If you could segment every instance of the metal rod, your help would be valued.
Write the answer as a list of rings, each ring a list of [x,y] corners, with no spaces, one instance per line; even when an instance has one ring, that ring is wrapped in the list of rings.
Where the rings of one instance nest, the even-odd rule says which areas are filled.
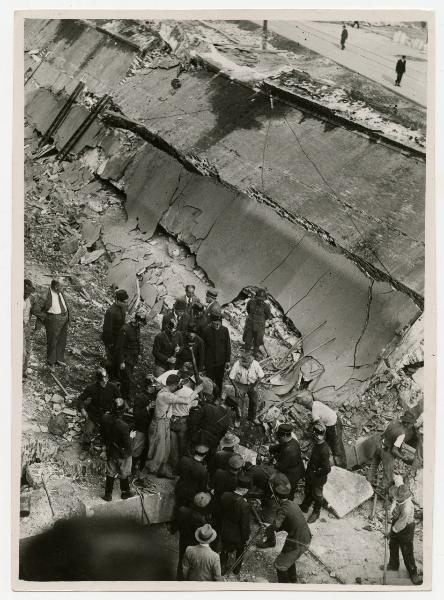
[[[52,372],[50,373],[52,377],[63,392],[64,392],[65,396],[69,396],[69,395],[66,389],[61,383],[55,375]]]
[[[310,356],[313,352],[330,343],[334,341],[335,341],[336,338],[335,337],[321,344],[305,354],[305,356]]]
[[[293,351],[296,347],[297,345],[302,344],[303,341],[313,333],[318,330],[322,327],[327,323],[326,319],[324,322],[317,326],[306,334],[297,340],[293,345],[287,352],[279,363],[278,362],[277,368],[280,368],[284,362]]]
[[[48,129],[39,142],[38,147],[43,146],[49,138],[53,136],[53,135],[64,121],[68,115],[73,104],[76,99],[85,86],[85,82],[79,82],[76,87],[51,124]]]

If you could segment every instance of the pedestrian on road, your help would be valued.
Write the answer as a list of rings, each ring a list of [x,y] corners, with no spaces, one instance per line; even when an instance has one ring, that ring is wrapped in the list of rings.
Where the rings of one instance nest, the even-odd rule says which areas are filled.
[[[36,304],[35,313],[44,324],[46,329],[47,343],[47,363],[50,370],[53,371],[56,364],[62,366],[66,366],[65,359],[65,351],[70,313],[61,281],[57,279],[53,279],[47,292],[46,297]]]
[[[198,545],[196,546],[189,546],[186,550],[182,565],[183,573],[183,577],[185,581],[222,581],[220,559],[218,554],[212,550],[209,546],[216,538],[217,534],[208,523],[196,530],[195,535]]]
[[[102,340],[105,346],[106,358],[107,361],[106,366],[111,377],[118,376],[118,365],[115,364],[115,347],[117,339],[121,329],[125,323],[128,300],[128,293],[123,289],[118,289],[115,293],[114,303],[109,307],[105,313],[102,335]]]
[[[422,584],[422,577],[418,574],[414,556],[414,548],[413,544],[415,527],[414,508],[410,491],[406,485],[402,484],[396,488],[395,497],[396,503],[392,512],[392,524],[391,529],[388,535],[390,555],[387,570],[399,571],[399,549],[401,551],[406,568],[414,585],[418,585]]]
[[[85,419],[83,426],[82,439],[82,450],[85,451],[89,450],[93,437],[96,432],[102,433],[103,418],[106,413],[111,411],[113,407],[113,402],[120,396],[118,388],[114,384],[110,382],[107,371],[102,367],[96,370],[95,381],[86,387],[80,395],[75,403],[77,408]]]
[[[400,84],[403,76],[406,71],[406,56],[404,55],[397,61],[395,69],[396,73],[396,77],[395,86],[401,87],[400,86]]]
[[[276,433],[278,444],[270,446],[270,453],[274,456],[276,461],[275,468],[286,476],[290,482],[291,488],[289,497],[292,501],[299,481],[304,475],[304,464],[302,459],[300,447],[298,441],[292,437],[293,427],[289,424],[281,424]]]
[[[221,393],[225,370],[228,369],[231,357],[231,344],[229,331],[222,323],[222,318],[221,313],[212,313],[210,317],[210,324],[202,331],[202,337],[205,347],[205,370],[208,377],[213,380],[218,388],[217,395]]]
[[[348,37],[348,31],[345,24],[344,26],[343,24],[343,28],[342,28],[340,40],[341,48],[343,51],[345,48],[345,43]]]
[[[177,331],[176,321],[170,320],[165,323],[165,326],[162,331],[155,336],[154,340],[152,353],[155,360],[155,375],[158,377],[168,370],[176,369],[177,356],[178,356],[183,346],[183,336],[181,332]]]
[[[234,491],[228,491],[223,494],[221,500],[221,534],[222,542],[221,561],[222,573],[227,571],[229,555],[233,552],[236,552],[235,559],[236,565],[232,570],[233,574],[239,575],[242,566],[243,558],[240,557],[244,552],[250,536],[250,513],[248,504],[245,497],[251,486],[251,479],[245,475],[239,474],[236,487]]]
[[[342,424],[340,419],[335,411],[325,404],[314,399],[312,392],[305,390],[297,394],[296,401],[300,404],[311,410],[313,423],[321,422],[326,428],[326,440],[331,450],[335,465],[345,469],[347,465],[344,446],[342,436]]]
[[[245,347],[245,351],[249,352],[253,345],[253,353],[256,360],[261,357],[260,349],[264,342],[264,338],[266,322],[272,317],[270,306],[266,301],[266,293],[264,289],[258,289],[254,298],[250,299],[246,306],[247,315],[243,335],[243,339]]]
[[[325,438],[326,432],[326,428],[322,423],[318,422],[314,426],[313,430],[314,446],[307,466],[305,482],[305,495],[303,501],[300,505],[301,510],[306,513],[313,503],[313,511],[307,522],[312,524],[319,518],[321,509],[326,504],[323,495],[323,488],[327,480],[328,475],[331,471],[330,460],[330,450]]]
[[[277,557],[275,561],[275,565],[278,583],[298,583],[296,567],[296,562],[300,557],[304,553],[308,550],[311,540],[311,533],[306,521],[299,507],[295,501],[289,500],[290,486],[283,484],[276,486],[274,491],[278,504],[278,508],[274,519],[269,528],[273,533],[273,536],[266,532],[267,537],[275,537],[275,531],[287,531],[287,537],[281,552]]]
[[[254,359],[252,354],[248,353],[244,353],[239,360],[235,362],[230,372],[229,377],[236,393],[236,396],[241,403],[243,403],[244,397],[248,395],[248,420],[255,424],[261,424],[257,417],[257,408],[259,397],[257,389],[258,385],[265,375],[258,361]],[[241,414],[245,413],[241,409]]]
[[[115,478],[119,478],[120,482],[121,495],[121,499],[126,499],[131,497],[135,494],[130,491],[129,478],[132,469],[131,442],[130,428],[126,422],[122,419],[125,408],[125,401],[121,398],[116,398],[113,403],[111,412],[104,415],[103,420],[103,427],[106,444],[106,473],[105,494],[101,497],[106,501],[111,501],[114,482]]]
[[[142,353],[142,348],[140,336],[140,330],[147,322],[145,311],[138,310],[131,319],[131,321],[122,327],[117,338],[115,346],[115,361],[118,366],[122,397],[126,400],[127,404],[132,405],[133,372],[136,364],[141,357]]]

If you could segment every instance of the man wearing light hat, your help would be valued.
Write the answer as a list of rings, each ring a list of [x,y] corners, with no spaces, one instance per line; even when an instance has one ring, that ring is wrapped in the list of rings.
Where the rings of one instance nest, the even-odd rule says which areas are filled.
[[[210,544],[216,539],[217,534],[208,523],[196,530],[195,535],[198,545],[194,546],[188,546],[186,550],[182,565],[184,581],[223,581],[221,574],[221,568],[219,555],[210,548]]]
[[[392,511],[392,525],[389,534],[389,545],[390,555],[387,570],[399,571],[399,551],[401,551],[406,568],[414,585],[418,585],[422,584],[422,577],[418,574],[414,556],[414,544],[413,546],[415,525],[414,508],[409,488],[404,483],[396,488],[395,493],[395,504]]]
[[[121,329],[125,323],[127,311],[128,299],[128,293],[123,289],[118,289],[115,293],[114,303],[107,309],[105,313],[102,334],[102,338],[105,348],[107,363],[107,369],[111,377],[117,375],[117,366],[115,363],[115,347],[118,336]]]
[[[173,534],[177,530],[179,533],[179,551],[177,573],[177,580],[183,580],[182,564],[184,555],[187,547],[196,545],[198,543],[195,536],[196,530],[210,521],[210,517],[209,508],[211,500],[211,494],[203,491],[198,493],[194,496],[193,503],[189,506],[182,506],[177,509],[176,515],[172,530]]]
[[[238,445],[240,440],[237,436],[230,432],[227,432],[220,442],[221,450],[216,452],[212,461],[211,468],[211,472],[214,472],[218,469],[228,469],[228,465],[229,459],[233,456],[234,452],[234,447]]]
[[[307,465],[305,481],[305,495],[303,501],[300,505],[301,510],[306,513],[313,503],[313,511],[307,522],[312,524],[319,518],[321,509],[324,504],[323,488],[327,480],[328,475],[331,471],[330,460],[331,453],[328,445],[325,440],[326,428],[322,423],[318,422],[314,424],[313,433],[314,444],[309,461]]]
[[[291,485],[290,499],[293,500],[297,485],[299,481],[304,475],[304,465],[299,444],[297,440],[292,437],[293,427],[289,424],[281,424],[276,433],[278,444],[270,446],[270,453],[275,457],[275,469],[279,471],[287,476]]]

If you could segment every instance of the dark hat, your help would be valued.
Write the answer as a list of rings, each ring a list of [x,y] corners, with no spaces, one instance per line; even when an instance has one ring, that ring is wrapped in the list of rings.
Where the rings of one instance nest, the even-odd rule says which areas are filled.
[[[218,312],[214,311],[216,312],[211,312],[209,316],[210,316],[210,320],[213,322],[219,321],[220,322],[222,321],[222,317],[221,313],[217,311]]]
[[[256,291],[256,297],[261,298],[266,298],[266,291],[263,289],[262,288],[258,288]]]
[[[138,309],[140,310],[137,310],[134,316],[134,320],[143,324],[145,324],[147,323],[147,319],[146,314],[144,310]]]
[[[278,484],[274,490],[274,492],[278,497],[285,498],[289,496],[291,489],[291,488],[290,484],[288,484],[282,483]]]
[[[251,478],[246,475],[242,474],[240,474],[237,479],[236,488],[249,489],[251,488]]]
[[[293,432],[293,428],[291,424],[284,423],[284,424],[279,425],[277,432],[277,434],[278,436],[283,435],[287,436],[292,434],[291,433]]]
[[[408,499],[411,495],[411,492],[407,485],[403,484],[402,484],[395,489],[395,498],[398,503],[402,503]]]
[[[180,298],[179,298],[175,300],[174,308],[177,310],[185,310],[187,307],[187,305],[184,299]]]
[[[167,376],[166,383],[167,386],[174,385],[178,385],[180,381],[180,377],[176,374],[173,373]]]
[[[228,459],[228,466],[233,470],[238,470],[242,468],[244,464],[244,462],[242,458],[239,454],[236,453]]]
[[[212,497],[210,493],[204,492],[200,492],[195,495],[193,500],[195,505],[200,508],[205,508],[210,502]]]
[[[401,417],[401,419],[400,419],[402,423],[411,424],[415,423],[416,421],[415,417],[411,411],[406,411]]]
[[[195,532],[195,537],[198,542],[201,543],[209,544],[216,539],[217,535],[216,531],[208,523],[199,528]]]
[[[206,295],[211,297],[213,298],[217,298],[218,294],[218,291],[214,288],[208,288],[207,292],[206,290]]]
[[[324,424],[322,422],[318,421],[316,421],[313,427],[314,433],[319,434],[325,434],[326,432],[326,428]]]
[[[127,291],[123,289],[117,289],[115,293],[115,299],[122,302],[128,300],[129,297]]]
[[[35,291],[35,288],[31,280],[29,279],[24,279],[24,290],[32,292]]]

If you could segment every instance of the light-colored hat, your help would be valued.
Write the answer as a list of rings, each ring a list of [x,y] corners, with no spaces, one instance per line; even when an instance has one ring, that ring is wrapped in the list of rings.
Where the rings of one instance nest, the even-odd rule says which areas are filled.
[[[239,444],[240,439],[237,436],[230,432],[227,432],[223,438],[221,440],[220,444],[222,448],[227,447],[233,447]]]
[[[216,531],[208,523],[199,528],[195,532],[195,536],[196,540],[200,543],[209,544],[215,540],[217,536]]]
[[[200,508],[205,508],[210,502],[212,497],[210,493],[204,492],[200,492],[195,495],[193,500],[195,505]]]

